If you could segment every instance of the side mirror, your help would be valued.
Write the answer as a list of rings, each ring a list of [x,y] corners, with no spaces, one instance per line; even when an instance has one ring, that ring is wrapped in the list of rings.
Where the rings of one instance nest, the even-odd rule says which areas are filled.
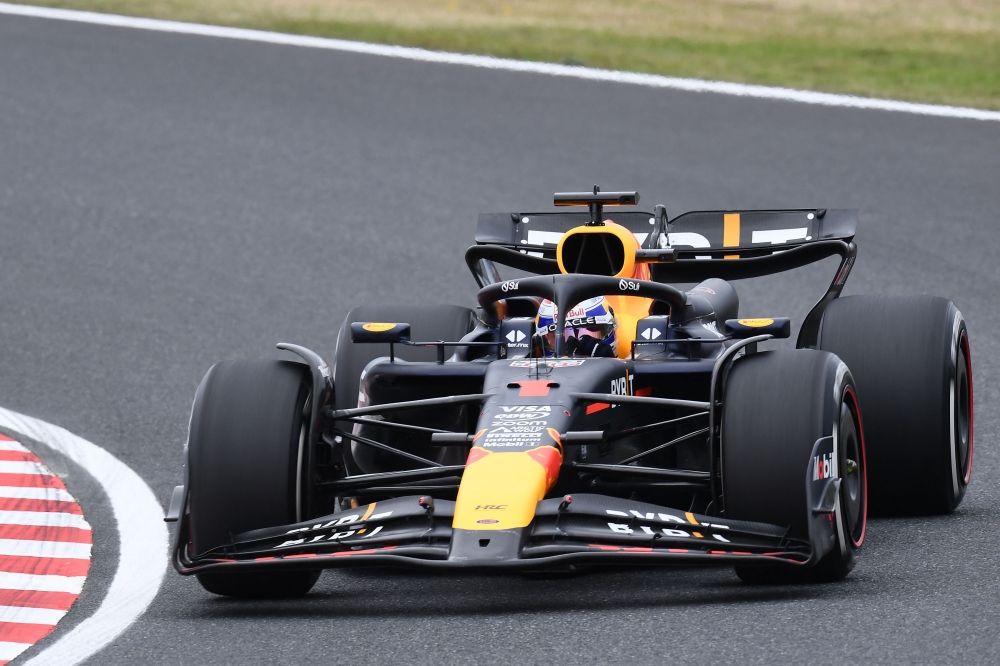
[[[357,343],[393,343],[408,342],[410,338],[410,325],[405,323],[352,322],[351,327],[351,341]]]
[[[733,319],[726,320],[725,326],[727,335],[735,339],[743,339],[759,335],[769,334],[776,338],[788,338],[790,334],[790,319],[785,317],[777,318]]]

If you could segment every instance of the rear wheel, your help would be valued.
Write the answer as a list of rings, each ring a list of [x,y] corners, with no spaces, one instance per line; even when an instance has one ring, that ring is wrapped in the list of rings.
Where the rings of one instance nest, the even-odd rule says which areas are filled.
[[[820,335],[820,348],[835,353],[849,365],[857,383],[858,393],[864,405],[872,509],[883,514],[930,514],[951,512],[961,503],[971,476],[973,445],[973,399],[971,361],[968,336],[964,319],[952,302],[942,298],[922,296],[854,296],[834,300],[826,309]]]
[[[864,446],[859,406],[850,372],[842,361],[832,354],[808,350],[761,352],[736,361],[727,382],[721,418],[723,490],[726,518],[789,526],[789,536],[808,541],[811,515],[806,489],[806,475],[815,441],[832,436],[841,488],[835,513],[836,541],[831,551],[811,569],[763,566],[736,567],[737,574],[746,582],[817,582],[843,579],[853,568],[864,539],[867,507]]]
[[[231,542],[232,536],[250,530],[298,522],[303,495],[302,476],[306,419],[311,383],[307,366],[287,361],[229,361],[213,365],[198,388],[191,418],[188,454],[189,513],[192,554],[198,556]],[[295,596],[306,594],[319,577],[319,570],[235,573],[205,572],[196,575],[205,590],[219,595],[251,597]]]

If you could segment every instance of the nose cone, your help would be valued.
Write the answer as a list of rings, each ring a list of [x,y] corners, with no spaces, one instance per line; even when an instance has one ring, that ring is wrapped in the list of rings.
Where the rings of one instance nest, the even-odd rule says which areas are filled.
[[[475,439],[466,464],[458,494],[453,522],[454,530],[450,558],[470,562],[518,558],[524,530],[533,521],[537,504],[557,480],[562,461],[562,450],[558,429],[566,426],[567,419],[561,406],[542,404],[519,404],[515,405],[488,405],[480,418]],[[522,400],[533,396],[519,396]]]
[[[528,450],[496,452],[477,447],[472,448],[458,493],[453,528],[491,531],[527,527],[533,519],[536,505],[556,480],[562,461],[562,455],[557,445],[543,445]]]

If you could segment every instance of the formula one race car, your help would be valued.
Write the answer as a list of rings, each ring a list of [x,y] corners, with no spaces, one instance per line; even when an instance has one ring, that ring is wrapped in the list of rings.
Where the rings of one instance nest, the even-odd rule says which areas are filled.
[[[973,445],[972,363],[965,321],[953,302],[937,297],[839,296],[856,257],[857,211],[825,209],[686,213],[670,220],[661,205],[651,213],[626,211],[605,220],[604,207],[637,205],[636,192],[603,193],[556,194],[555,205],[586,207],[586,212],[480,215],[475,244],[464,257],[480,287],[477,310],[454,306],[362,306],[351,311],[340,332],[333,369],[316,352],[291,344],[278,344],[304,361],[226,361],[211,367],[197,390],[190,421],[185,484],[175,489],[167,519],[179,522],[172,551],[175,568],[217,594],[240,596],[305,594],[324,568],[347,566],[502,569],[541,572],[608,564],[729,565],[747,582],[838,580],[851,572],[864,542],[869,508],[880,513],[947,513],[959,506],[970,480]],[[769,313],[740,313],[737,292],[729,282],[789,270],[836,255],[842,259],[829,289],[802,321],[795,349],[759,350],[760,342],[790,336],[790,321]],[[685,292],[670,284],[698,284]],[[516,272],[501,278],[498,265]]]

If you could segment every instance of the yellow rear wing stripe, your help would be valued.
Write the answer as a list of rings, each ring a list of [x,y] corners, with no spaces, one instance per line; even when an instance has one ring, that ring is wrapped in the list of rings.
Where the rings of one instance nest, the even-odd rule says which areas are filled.
[[[723,247],[739,247],[740,243],[740,213],[725,213],[724,218]],[[739,259],[739,254],[725,255],[724,259]]]

